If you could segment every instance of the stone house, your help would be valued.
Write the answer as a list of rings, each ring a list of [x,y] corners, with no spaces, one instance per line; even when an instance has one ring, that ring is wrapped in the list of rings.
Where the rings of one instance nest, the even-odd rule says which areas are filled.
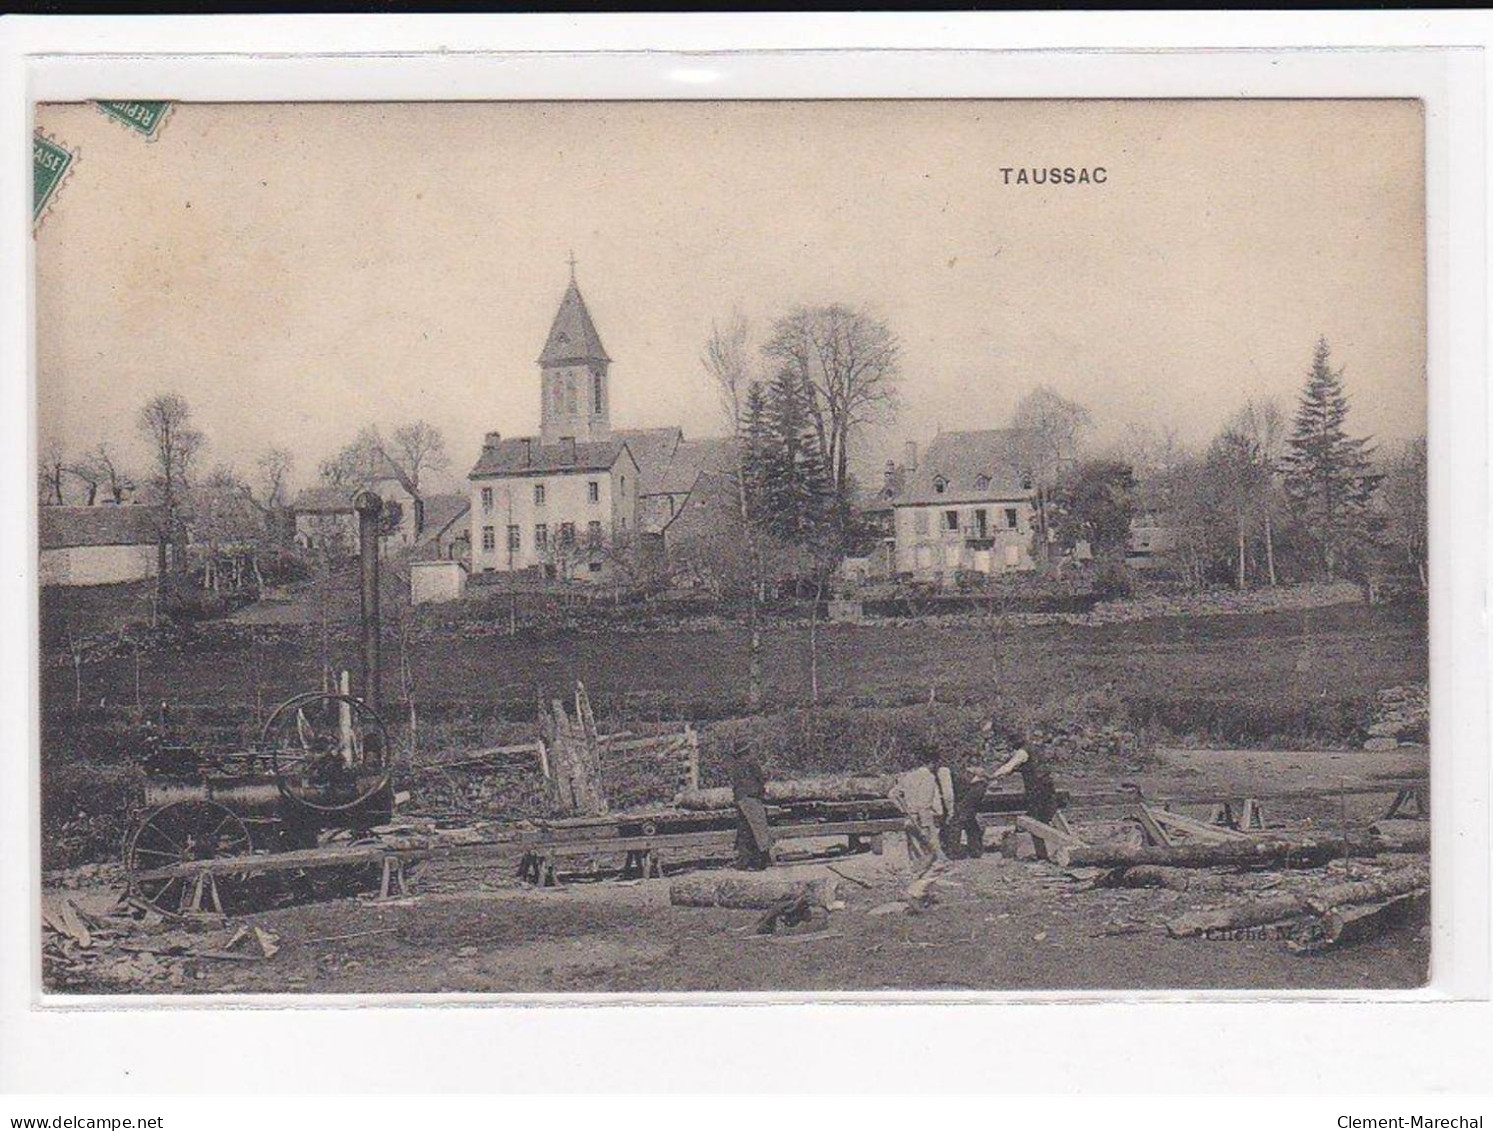
[[[39,572],[41,584],[75,586],[118,584],[157,577],[161,555],[160,532],[165,517],[160,507],[132,505],[103,505],[99,506],[42,506],[38,512]]]

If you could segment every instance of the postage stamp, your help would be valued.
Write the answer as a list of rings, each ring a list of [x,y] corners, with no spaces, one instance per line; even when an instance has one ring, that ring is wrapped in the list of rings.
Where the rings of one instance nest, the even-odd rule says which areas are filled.
[[[33,224],[39,223],[75,163],[77,154],[38,131],[33,137]]]
[[[171,103],[164,101],[96,101],[95,105],[108,116],[153,141],[157,137],[161,126],[169,111]]]

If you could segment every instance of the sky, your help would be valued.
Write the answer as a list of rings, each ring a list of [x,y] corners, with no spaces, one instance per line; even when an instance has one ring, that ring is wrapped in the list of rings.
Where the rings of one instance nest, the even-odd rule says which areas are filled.
[[[485,431],[537,432],[540,350],[568,279],[568,255],[612,362],[614,426],[680,425],[690,437],[721,433],[724,423],[699,359],[711,326],[741,312],[760,341],[774,319],[798,304],[845,302],[881,317],[902,341],[899,413],[860,445],[865,468],[942,430],[1004,426],[1021,395],[1044,384],[1090,408],[1100,444],[1135,424],[1173,427],[1184,442],[1201,446],[1247,397],[1295,402],[1319,335],[1327,337],[1352,399],[1350,429],[1389,444],[1424,430],[1426,325],[1422,106],[1414,101],[849,101],[845,102],[178,104],[150,142],[86,104],[37,106],[36,125],[79,157],[35,235],[38,435],[76,453],[105,439],[144,463],[133,421],[140,404],[160,390],[184,394],[209,442],[202,467],[226,462],[247,475],[266,446],[291,447],[300,484],[362,425],[427,420],[445,433],[458,477],[475,461]],[[1011,168],[1105,169],[1104,184],[1019,185]]]

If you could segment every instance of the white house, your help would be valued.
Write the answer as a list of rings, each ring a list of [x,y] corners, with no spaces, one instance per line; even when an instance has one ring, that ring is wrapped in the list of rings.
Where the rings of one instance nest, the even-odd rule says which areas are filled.
[[[533,571],[545,576],[601,581],[613,576],[620,561],[631,557],[639,533],[641,472],[624,436],[610,429],[609,360],[573,276],[537,363],[541,366],[541,435],[503,439],[498,432],[487,433],[480,458],[469,474],[472,573]]]
[[[144,580],[157,576],[159,535],[163,511],[156,506],[108,505],[100,506],[42,506],[38,513],[41,584],[75,586],[113,584]]]
[[[895,572],[928,582],[952,582],[959,572],[989,574],[1034,568],[1032,545],[1036,511],[1031,478],[1022,472],[1023,434],[1017,429],[941,432],[930,445],[920,465],[904,469],[899,492],[891,500]]]

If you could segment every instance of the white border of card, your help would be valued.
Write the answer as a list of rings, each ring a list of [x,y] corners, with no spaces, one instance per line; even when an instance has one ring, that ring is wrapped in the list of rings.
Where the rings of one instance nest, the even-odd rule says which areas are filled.
[[[1488,468],[1485,52],[1410,46],[1427,38],[1487,46],[1489,24],[1397,14],[1202,17],[1159,13],[1142,18],[1087,14],[1001,17],[420,17],[9,20],[0,26],[0,126],[12,173],[23,167],[34,102],[94,99],[240,100],[1212,97],[1415,97],[1426,103],[1432,560],[1433,938],[1431,984],[1410,992],[1182,992],[574,997],[326,998],[43,1000],[39,992],[34,519],[32,513],[34,382],[29,177],[4,177],[0,354],[4,367],[4,538],[0,559],[8,624],[0,707],[8,756],[0,760],[0,1033],[0,1086],[30,1090],[640,1089],[940,1087],[910,1075],[936,1047],[939,1076],[999,1089],[1416,1088],[1487,1083],[1489,968]],[[1287,40],[1323,49],[1269,47]]]

